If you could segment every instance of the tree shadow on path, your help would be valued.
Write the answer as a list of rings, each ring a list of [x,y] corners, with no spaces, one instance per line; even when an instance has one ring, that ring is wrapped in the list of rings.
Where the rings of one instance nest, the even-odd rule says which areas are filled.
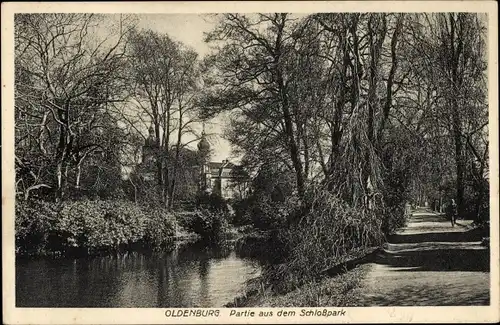
[[[414,223],[418,223],[427,222],[425,223],[432,222],[449,222],[448,218],[444,215],[440,214],[428,215],[430,214],[419,214],[421,215],[416,215],[412,216],[412,218],[411,222]]]
[[[435,249],[431,250],[423,250],[400,252],[395,253],[385,252],[381,254],[376,263],[404,269],[397,270],[406,272],[417,271],[472,271],[489,272],[490,261],[489,250],[485,249]]]
[[[436,242],[470,242],[481,241],[482,235],[481,230],[477,229],[473,229],[463,232],[462,231],[456,232],[430,232],[411,234],[397,234],[389,237],[389,243],[395,244],[404,243],[413,243]]]
[[[478,229],[466,230],[466,222],[453,228],[445,216],[428,213],[413,214],[407,227],[401,232],[389,237],[388,242],[375,256],[372,271],[367,278],[364,286],[360,291],[360,299],[357,303],[358,306],[477,306],[490,304],[489,283],[490,259],[490,250],[480,244],[483,233]]]
[[[473,229],[466,231],[462,231],[456,228],[448,228],[449,231],[442,231],[436,232],[436,230],[447,230],[442,223],[429,226],[421,229],[428,231],[417,233],[402,233],[393,235],[389,239],[389,249],[378,255],[377,259],[377,263],[395,267],[408,268],[402,271],[477,271],[488,272],[490,264],[489,249],[480,247],[478,242],[481,241],[482,233],[480,229]],[[439,216],[427,215],[420,218],[429,222]],[[421,228],[415,227],[410,230],[417,231]],[[413,216],[411,223],[416,219],[421,219]]]

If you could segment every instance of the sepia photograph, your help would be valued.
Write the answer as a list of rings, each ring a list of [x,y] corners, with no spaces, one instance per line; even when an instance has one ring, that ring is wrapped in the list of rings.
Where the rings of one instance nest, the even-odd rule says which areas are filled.
[[[112,11],[31,12],[13,12],[12,148],[10,173],[13,193],[1,197],[5,217],[4,199],[11,197],[13,308],[161,308],[165,320],[191,308],[190,316],[216,316],[225,309],[229,317],[250,316],[248,310],[263,308],[259,316],[276,316],[276,308],[291,308],[294,317],[323,316],[322,322],[347,322],[340,317],[351,307],[495,307],[498,303],[498,276],[493,277],[498,260],[498,214],[490,212],[498,205],[498,185],[491,191],[498,178],[497,140],[491,137],[492,127],[498,136],[498,120],[491,120],[491,110],[498,110],[498,100],[491,108],[491,18],[489,12],[464,10],[431,12],[314,10],[306,12],[267,9],[262,2],[258,11],[146,12],[122,10],[117,2]],[[2,117],[2,138],[7,121]]]

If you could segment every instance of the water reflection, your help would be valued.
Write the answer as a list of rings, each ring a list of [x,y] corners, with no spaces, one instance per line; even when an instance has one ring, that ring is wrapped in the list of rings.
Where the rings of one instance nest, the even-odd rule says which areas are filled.
[[[258,275],[259,269],[256,262],[238,256],[230,244],[208,248],[201,243],[181,245],[167,253],[129,253],[124,255],[77,259],[61,259],[17,260],[16,265],[16,307],[220,307],[230,301],[244,290],[246,281]]]

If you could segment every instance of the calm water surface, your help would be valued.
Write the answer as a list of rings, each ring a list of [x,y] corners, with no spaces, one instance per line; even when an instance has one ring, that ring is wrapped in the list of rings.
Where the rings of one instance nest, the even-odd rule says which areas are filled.
[[[221,307],[244,291],[246,281],[259,275],[260,271],[257,262],[242,258],[229,246],[208,249],[198,244],[180,245],[170,253],[129,253],[125,255],[75,259],[52,259],[20,260],[16,261],[16,307],[23,307],[194,307]]]

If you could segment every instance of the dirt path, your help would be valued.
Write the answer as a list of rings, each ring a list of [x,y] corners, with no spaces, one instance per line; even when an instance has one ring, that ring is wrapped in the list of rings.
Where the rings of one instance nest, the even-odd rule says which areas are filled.
[[[452,228],[451,223],[441,216],[428,211],[418,211],[413,214],[406,228],[392,237],[384,252],[378,255],[369,272],[357,293],[360,298],[360,306],[437,306],[452,305],[456,306],[475,305],[489,305],[490,296],[489,291],[489,250],[482,246],[480,242],[481,238],[476,231],[467,229],[470,222],[458,220],[459,225]]]

